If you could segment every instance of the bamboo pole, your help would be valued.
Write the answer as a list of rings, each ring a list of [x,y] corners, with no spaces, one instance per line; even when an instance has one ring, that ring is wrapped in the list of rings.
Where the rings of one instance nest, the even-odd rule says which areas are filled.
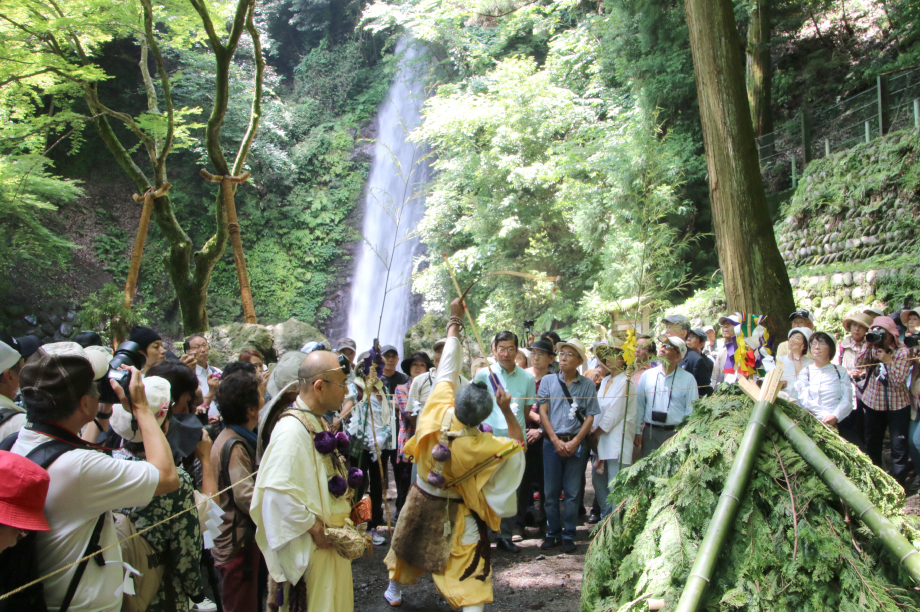
[[[737,454],[725,483],[725,488],[719,499],[714,513],[698,551],[676,609],[677,612],[695,612],[708,585],[716,562],[723,544],[730,531],[740,503],[740,498],[746,487],[758,455],[770,415],[773,411],[773,402],[779,390],[779,383],[782,377],[782,366],[779,362],[776,368],[768,375],[739,446]]]
[[[139,203],[143,202],[143,206],[134,245],[125,287],[125,297],[124,304],[125,308],[131,308],[136,287],[141,262],[150,220],[155,200],[166,194],[171,186],[171,183],[165,183],[157,189],[150,188],[143,195],[133,194],[133,199]]]
[[[235,205],[233,185],[243,183],[251,176],[247,170],[240,176],[229,176],[213,175],[203,168],[199,174],[210,182],[217,182],[221,184],[221,191],[228,222],[228,230],[231,242],[241,293],[243,311],[246,323],[253,324],[257,323],[241,238],[240,231]]]
[[[867,525],[918,584],[920,584],[920,554],[891,522],[875,508],[868,498],[821,450],[809,436],[798,427],[796,423],[780,409],[773,411],[770,419],[771,423],[789,442],[800,455],[819,475],[826,485],[849,505],[862,522]]]

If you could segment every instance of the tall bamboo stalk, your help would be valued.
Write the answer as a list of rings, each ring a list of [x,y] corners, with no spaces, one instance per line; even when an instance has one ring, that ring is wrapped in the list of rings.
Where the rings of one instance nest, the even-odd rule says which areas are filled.
[[[910,574],[916,583],[920,584],[920,554],[891,522],[875,508],[868,498],[820,449],[811,438],[798,427],[796,423],[781,410],[772,410],[770,418],[771,424],[780,431],[798,453],[819,475],[826,484],[853,509],[855,515],[872,530],[885,546]]]
[[[782,364],[777,364],[776,368],[768,375],[760,395],[760,400],[755,407],[739,446],[737,454],[725,484],[724,489],[693,564],[691,572],[676,608],[676,612],[695,612],[710,581],[714,567],[725,539],[730,532],[740,503],[740,498],[748,482],[759,452],[768,421],[774,410],[773,404],[782,376]]]

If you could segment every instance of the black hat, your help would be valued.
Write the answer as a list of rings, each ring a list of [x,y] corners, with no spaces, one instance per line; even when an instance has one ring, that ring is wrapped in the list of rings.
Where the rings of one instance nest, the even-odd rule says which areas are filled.
[[[422,351],[415,352],[409,357],[401,362],[401,370],[407,375],[411,375],[410,372],[412,363],[417,360],[421,360],[425,362],[427,371],[434,367],[433,363],[426,352]]]
[[[96,332],[87,330],[88,331],[80,331],[73,336],[72,340],[84,348],[91,346],[103,346],[104,344],[100,335]]]
[[[146,351],[148,349],[149,345],[158,340],[163,340],[155,331],[148,327],[136,326],[131,331],[128,339],[133,342],[137,343],[142,351]]]
[[[22,359],[26,360],[34,354],[43,343],[39,338],[33,335],[26,336],[14,339],[11,335],[5,332],[0,332],[0,342],[3,342],[18,352]]]
[[[532,344],[531,349],[541,350],[551,355],[555,355],[555,348],[553,343],[550,340],[543,338],[538,339]]]

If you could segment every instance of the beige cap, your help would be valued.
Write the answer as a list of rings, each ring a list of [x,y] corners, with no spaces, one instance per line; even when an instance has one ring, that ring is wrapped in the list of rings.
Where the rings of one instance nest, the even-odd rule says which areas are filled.
[[[675,336],[668,336],[663,334],[658,337],[658,341],[662,343],[667,343],[678,349],[681,358],[685,357],[687,353],[687,346],[683,339]]]
[[[69,354],[82,356],[90,362],[94,373],[94,380],[99,380],[107,374],[109,367],[109,363],[112,357],[101,347],[88,347],[85,349],[75,342],[68,341],[46,344],[40,347],[37,352],[42,354],[51,355],[65,355]]]
[[[555,344],[555,346],[557,353],[561,350],[561,348],[566,346],[571,348],[576,351],[583,363],[587,362],[586,352],[583,344],[578,339],[569,339]]]

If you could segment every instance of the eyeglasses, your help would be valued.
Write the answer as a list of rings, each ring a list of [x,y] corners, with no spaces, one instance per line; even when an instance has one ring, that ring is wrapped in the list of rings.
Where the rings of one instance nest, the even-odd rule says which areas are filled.
[[[505,355],[518,351],[517,347],[496,347],[495,350],[496,354]]]
[[[813,347],[827,347],[830,345],[824,340],[815,340],[811,342],[809,346]]]
[[[579,357],[581,356],[574,353],[568,352],[559,352],[558,355],[559,358],[570,358]]]
[[[342,387],[343,388],[348,389],[348,385],[344,383],[340,383],[332,381],[325,379],[317,379],[320,380],[326,383]]]

